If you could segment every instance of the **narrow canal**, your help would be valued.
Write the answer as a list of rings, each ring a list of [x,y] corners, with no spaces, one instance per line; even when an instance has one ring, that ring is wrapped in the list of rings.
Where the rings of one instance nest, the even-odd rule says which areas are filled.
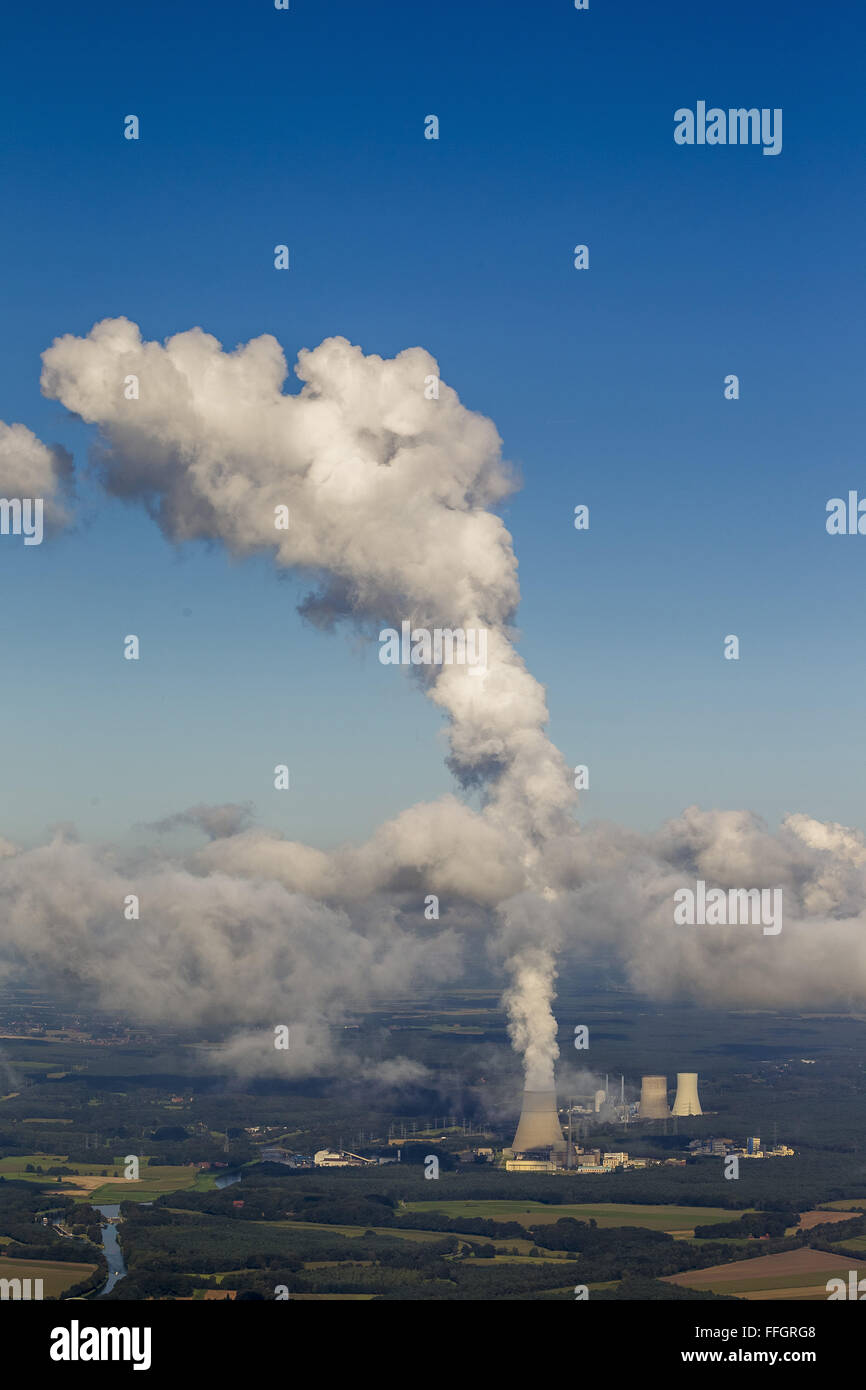
[[[126,1274],[127,1270],[118,1238],[118,1225],[113,1223],[119,1218],[120,1208],[119,1204],[106,1204],[95,1207],[105,1219],[105,1224],[101,1225],[102,1247],[108,1264],[109,1272],[107,1281],[97,1294],[90,1296],[98,1298],[106,1296]],[[220,1175],[214,1184],[217,1189],[222,1189],[239,1181],[242,1175],[240,1171],[233,1171]]]

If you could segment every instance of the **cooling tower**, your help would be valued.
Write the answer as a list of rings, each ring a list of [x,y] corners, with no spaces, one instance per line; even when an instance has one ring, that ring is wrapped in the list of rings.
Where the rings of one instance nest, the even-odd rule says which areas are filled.
[[[652,1075],[641,1078],[640,1120],[666,1118],[670,1113],[667,1102],[667,1084],[665,1076]]]
[[[539,1091],[526,1089],[523,1093],[522,1111],[512,1147],[515,1152],[524,1152],[537,1149],[546,1149],[563,1146],[563,1134],[558,1115],[554,1090]]]
[[[691,1115],[698,1116],[703,1114],[698,1094],[698,1073],[677,1073],[677,1089],[676,1096],[672,1110],[672,1115],[687,1116]]]

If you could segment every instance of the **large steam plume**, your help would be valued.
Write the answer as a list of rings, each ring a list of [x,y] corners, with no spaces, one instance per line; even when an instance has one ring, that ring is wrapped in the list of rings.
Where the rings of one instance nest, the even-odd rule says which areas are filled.
[[[429,677],[428,694],[450,719],[451,765],[460,778],[489,787],[488,818],[516,828],[529,856],[532,844],[562,825],[572,795],[562,758],[544,734],[547,713],[543,689],[527,670],[506,631],[518,601],[517,567],[509,532],[491,509],[511,492],[514,483],[501,459],[499,438],[491,421],[463,407],[453,389],[441,382],[438,399],[425,399],[425,379],[439,376],[436,361],[419,347],[386,361],[336,337],[300,354],[295,372],[305,384],[299,395],[282,394],[288,366],[279,343],[266,334],[227,354],[216,339],[196,328],[159,343],[142,341],[138,326],[121,318],[97,323],[85,339],[65,335],[43,354],[42,391],[99,428],[106,445],[100,459],[108,491],[146,502],[167,535],[178,541],[202,537],[222,541],[235,555],[270,549],[278,566],[306,570],[319,585],[302,606],[308,618],[326,626],[347,618],[369,629],[410,619],[415,626],[488,630],[487,673],[469,678],[465,666],[444,666]],[[130,375],[139,379],[139,399],[127,400],[122,385]],[[275,507],[289,507],[289,529],[275,530]]]
[[[349,1007],[458,972],[458,935],[474,928],[489,934],[492,954],[506,972],[510,1032],[532,1089],[548,1088],[558,1050],[551,1007],[559,952],[610,955],[634,988],[659,998],[680,995],[730,1004],[850,1006],[866,999],[866,842],[861,832],[792,814],[774,834],[749,812],[689,810],[651,836],[598,824],[577,833],[564,761],[545,736],[545,695],[514,649],[509,626],[519,595],[511,537],[493,510],[512,487],[494,428],[441,383],[438,401],[425,398],[424,379],[439,375],[433,358],[416,347],[387,362],[335,338],[299,356],[300,395],[282,395],[286,366],[279,344],[266,335],[229,354],[199,329],[159,343],[143,342],[136,326],[120,318],[97,324],[86,338],[62,337],[44,355],[43,390],[100,428],[99,468],[109,492],[145,504],[172,539],[212,538],[239,555],[270,549],[277,565],[306,571],[315,589],[302,607],[310,619],[326,626],[345,619],[373,635],[380,626],[488,628],[488,669],[482,676],[455,666],[416,673],[449,720],[451,764],[459,778],[484,790],[480,814],[452,795],[406,809],[362,844],[325,852],[250,825],[249,807],[201,806],[167,814],[155,829],[196,826],[209,841],[180,860],[162,851],[125,858],[110,847],[83,847],[64,835],[31,851],[0,841],[3,960],[32,964],[139,1018],[225,1024],[252,1031],[271,1021],[293,1026],[303,1046],[285,1057],[294,1068],[319,1069],[334,1064],[331,1029]],[[673,893],[699,877],[723,888],[783,887],[786,926],[777,938],[745,926],[711,930],[674,924]],[[268,1038],[248,1030],[233,1041],[229,1055],[243,1071],[259,1067]],[[430,892],[443,895],[444,919],[435,931],[420,920],[419,903]],[[128,893],[141,895],[141,920],[128,925],[119,907]],[[123,387],[130,374],[139,378],[139,400],[126,400]],[[273,527],[277,506],[290,508],[289,531]]]
[[[509,493],[513,482],[501,459],[499,438],[491,422],[463,407],[453,389],[441,382],[436,399],[428,399],[424,383],[439,377],[436,361],[420,348],[408,349],[389,362],[335,337],[300,355],[295,372],[305,384],[299,395],[282,394],[287,370],[281,346],[268,334],[226,354],[217,340],[197,329],[174,336],[163,345],[142,341],[138,326],[123,318],[98,322],[84,340],[67,334],[44,353],[43,392],[98,426],[104,441],[101,465],[105,486],[118,496],[145,500],[168,537],[180,541],[200,537],[219,540],[238,555],[268,548],[279,566],[305,569],[319,582],[302,609],[315,622],[329,626],[344,618],[362,626],[445,627],[487,631],[487,667],[483,674],[455,664],[425,671],[427,693],[450,719],[450,764],[462,782],[485,788],[484,820],[492,830],[505,829],[522,876],[514,887],[535,881],[533,870],[545,839],[566,827],[572,794],[563,759],[544,733],[547,716],[544,693],[515,650],[507,630],[519,597],[512,538],[491,508]],[[518,1039],[532,1033],[542,993],[521,967],[507,996]],[[440,811],[421,812],[423,836],[435,842],[437,829],[454,838]],[[289,507],[289,529],[274,529],[278,508]],[[122,387],[133,376],[139,385],[137,399],[128,399]]]

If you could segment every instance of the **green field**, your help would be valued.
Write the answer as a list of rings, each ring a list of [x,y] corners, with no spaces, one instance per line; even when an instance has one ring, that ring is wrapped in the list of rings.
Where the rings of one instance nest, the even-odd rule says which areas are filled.
[[[95,1264],[58,1262],[52,1261],[34,1261],[23,1259],[13,1259],[0,1256],[0,1278],[10,1279],[39,1278],[43,1279],[43,1297],[48,1298],[56,1298],[68,1288],[83,1281],[96,1269]]]
[[[515,1238],[497,1239],[457,1232],[442,1232],[404,1229],[378,1226],[370,1227],[296,1221],[280,1221],[276,1222],[257,1223],[285,1229],[300,1229],[313,1230],[325,1233],[337,1233],[351,1238],[362,1237],[368,1229],[378,1236],[387,1236],[421,1243],[439,1241],[451,1237],[468,1242],[491,1244],[499,1251],[508,1253],[516,1249],[520,1255],[527,1255],[531,1249],[536,1248],[536,1243],[528,1239]]]
[[[77,1186],[86,1187],[86,1194],[76,1194],[76,1200],[96,1204],[115,1204],[121,1201],[147,1202],[171,1192],[184,1190],[211,1191],[219,1175],[215,1173],[206,1173],[185,1165],[151,1166],[142,1161],[139,1181],[124,1180],[122,1162],[116,1159],[114,1168],[107,1168],[105,1164],[69,1163],[65,1155],[49,1154],[29,1154],[0,1159],[0,1174],[8,1178],[31,1183],[40,1188],[56,1186],[59,1191],[69,1192]],[[52,1167],[71,1167],[75,1172],[62,1177],[62,1186],[44,1170]],[[104,1173],[120,1181],[97,1183],[91,1181]],[[26,1171],[27,1164],[43,1167],[43,1174]],[[86,1181],[79,1185],[76,1175]]]
[[[569,1257],[564,1251],[560,1253],[551,1253],[538,1256],[531,1256],[527,1254],[513,1255],[506,1253],[498,1253],[493,1260],[478,1256],[469,1256],[462,1259],[461,1264],[472,1265],[477,1265],[489,1267],[493,1264],[499,1265],[504,1263],[515,1264],[527,1264],[531,1265],[556,1263]],[[577,1258],[573,1254],[572,1259]]]
[[[349,1237],[362,1237],[368,1229],[378,1236],[389,1236],[423,1243],[442,1240],[446,1237],[440,1232],[395,1229],[388,1227],[373,1227],[292,1221],[254,1223],[282,1229],[302,1229],[342,1235]],[[465,1239],[479,1240],[479,1237],[467,1237]]]
[[[140,1170],[141,1176],[137,1182],[130,1181],[103,1184],[79,1200],[86,1200],[96,1205],[112,1204],[122,1201],[149,1202],[172,1192],[188,1190],[203,1192],[213,1190],[218,1174],[200,1172],[187,1166],[142,1166]],[[74,1183],[74,1179],[65,1179],[65,1181]]]
[[[86,1177],[98,1176],[104,1173],[123,1178],[123,1169],[121,1161],[116,1158],[113,1168],[104,1163],[70,1162],[65,1154],[34,1154],[18,1155],[0,1159],[0,1174],[8,1177],[42,1184],[54,1182],[55,1178],[46,1174],[49,1167],[68,1167],[75,1172],[63,1178],[64,1182],[74,1184],[74,1173]],[[39,1165],[43,1170],[42,1174],[25,1171],[28,1164],[35,1168]]]
[[[742,1214],[722,1208],[608,1203],[553,1205],[530,1201],[484,1200],[478,1201],[407,1202],[406,1210],[417,1212],[435,1212],[454,1218],[480,1218],[498,1221],[515,1221],[527,1226],[552,1223],[569,1216],[583,1222],[593,1219],[600,1228],[631,1226],[667,1232],[691,1232],[696,1226],[729,1220]]]
[[[64,1165],[66,1161],[65,1155],[47,1154],[28,1154],[24,1155],[0,1158],[0,1174],[6,1177],[31,1181],[44,1182],[46,1177],[24,1171],[27,1164],[39,1165],[45,1168]],[[102,1171],[100,1166],[96,1171]]]

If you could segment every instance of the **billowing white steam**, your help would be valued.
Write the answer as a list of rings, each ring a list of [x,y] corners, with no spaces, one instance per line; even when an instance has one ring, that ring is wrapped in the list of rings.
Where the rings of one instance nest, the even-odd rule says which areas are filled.
[[[520,595],[511,536],[491,509],[512,490],[513,482],[501,459],[499,438],[491,421],[464,408],[453,389],[441,382],[438,399],[425,399],[425,378],[439,375],[435,359],[417,347],[386,361],[336,337],[300,354],[295,372],[305,384],[299,395],[282,394],[288,368],[279,343],[267,334],[227,354],[215,338],[195,328],[165,342],[143,342],[137,325],[121,318],[97,323],[86,339],[65,335],[43,354],[42,391],[99,428],[107,446],[102,458],[105,485],[116,495],[143,499],[172,539],[218,538],[236,555],[271,549],[277,565],[307,570],[319,586],[303,606],[308,617],[324,626],[346,618],[375,629],[410,619],[415,626],[488,630],[487,674],[469,676],[465,666],[451,665],[430,673],[429,695],[450,717],[451,764],[460,778],[490,787],[488,818],[516,830],[529,856],[531,844],[560,826],[573,797],[562,758],[543,733],[547,715],[543,689],[527,670],[506,633]],[[289,529],[275,529],[275,508],[289,507]],[[126,400],[124,380],[138,378],[139,399]]]
[[[44,354],[43,390],[101,429],[104,484],[116,495],[141,499],[172,538],[215,537],[238,555],[269,548],[277,564],[307,570],[316,590],[303,609],[317,623],[351,620],[374,636],[380,626],[488,628],[488,671],[481,677],[458,667],[419,671],[429,696],[448,715],[453,770],[487,794],[480,814],[452,796],[411,807],[379,828],[367,843],[327,853],[249,825],[248,807],[196,807],[168,816],[155,829],[199,826],[210,842],[180,863],[155,852],[135,862],[108,848],[84,848],[62,837],[31,851],[0,843],[2,956],[91,986],[96,997],[141,1018],[225,1023],[248,1029],[286,1022],[302,1040],[289,1068],[315,1069],[334,1065],[332,1029],[349,1005],[412,987],[419,980],[455,978],[457,930],[490,929],[491,952],[508,973],[509,1028],[533,1089],[549,1086],[558,1049],[551,1008],[558,952],[611,955],[635,988],[659,997],[681,994],[727,1004],[848,1005],[866,999],[866,842],[860,832],[794,815],[774,834],[747,812],[688,811],[653,836],[593,825],[579,834],[569,815],[572,793],[563,760],[545,736],[545,696],[510,642],[508,625],[519,595],[510,535],[492,510],[511,488],[492,423],[468,411],[443,383],[437,401],[424,398],[425,377],[438,375],[434,360],[418,348],[383,362],[336,338],[299,357],[300,395],[282,395],[286,366],[277,341],[264,336],[229,354],[199,329],[159,344],[142,342],[136,326],[121,319],[97,324],[85,340],[65,336]],[[748,925],[715,929],[674,925],[673,894],[700,878],[723,888],[782,887],[785,930],[773,938]],[[249,1032],[232,1042],[229,1057],[241,1071],[260,1067],[268,1035]],[[445,917],[435,930],[420,915],[426,893],[442,894]],[[130,892],[141,895],[141,921],[124,922],[121,904]],[[273,527],[277,506],[290,508],[289,531]],[[124,381],[138,376],[139,400],[125,399]],[[362,1057],[357,1074],[374,1074]]]
[[[453,390],[441,382],[436,399],[428,399],[424,383],[439,375],[436,361],[418,347],[383,361],[336,337],[300,354],[296,373],[305,384],[299,395],[283,395],[287,366],[279,343],[265,335],[227,354],[215,338],[196,329],[159,343],[142,341],[138,327],[124,318],[97,323],[85,340],[66,335],[44,353],[43,391],[98,427],[106,444],[101,459],[105,485],[117,495],[144,499],[168,535],[177,540],[205,537],[220,540],[235,554],[271,549],[278,566],[307,569],[320,583],[303,607],[308,617],[325,626],[346,618],[369,628],[411,621],[414,627],[487,631],[487,669],[482,675],[458,664],[424,670],[428,695],[450,717],[450,764],[460,779],[486,788],[483,826],[472,828],[472,841],[505,832],[517,890],[531,882],[540,847],[552,833],[564,831],[573,795],[563,759],[547,738],[545,694],[513,647],[507,628],[520,596],[511,537],[491,508],[508,494],[513,483],[500,458],[500,440],[490,421],[464,408]],[[399,830],[416,830],[419,862],[442,861],[469,816],[452,801],[409,813]],[[541,994],[533,987],[522,1003],[519,970],[508,998],[529,1058],[540,1050],[533,1038]],[[293,851],[309,893],[333,892],[327,857],[299,847]],[[138,397],[131,401],[122,387],[132,376],[138,381]],[[289,508],[289,529],[275,529],[279,508]],[[485,855],[471,872],[484,875]]]
[[[508,961],[513,983],[503,997],[509,1016],[508,1031],[514,1047],[524,1058],[525,1085],[528,1090],[552,1090],[555,1084],[554,1061],[559,1054],[557,1039],[557,1025],[551,1009],[556,971],[552,953],[542,948],[530,947]]]

